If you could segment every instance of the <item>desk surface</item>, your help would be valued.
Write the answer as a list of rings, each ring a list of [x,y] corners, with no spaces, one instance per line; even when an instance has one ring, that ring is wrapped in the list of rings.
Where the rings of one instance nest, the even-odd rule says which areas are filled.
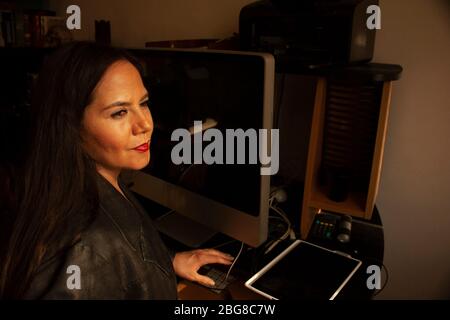
[[[367,221],[358,219],[353,219],[351,235],[351,241],[346,244],[342,244],[335,241],[321,241],[308,239],[306,240],[332,250],[338,250],[346,253],[362,261],[362,265],[336,298],[336,300],[345,299],[353,300],[358,299],[371,299],[374,292],[368,289],[366,284],[368,276],[366,271],[368,266],[375,264],[381,267],[382,265],[384,252],[384,237],[381,219],[377,209],[375,206],[371,221]],[[200,285],[184,280],[180,281],[178,288],[179,294],[179,298],[183,300],[198,299],[215,300],[219,299],[256,300],[265,298],[246,288],[244,284],[247,280],[268,263],[287,247],[291,242],[280,243],[268,256],[260,253],[264,250],[253,249],[248,252],[243,254],[238,260],[231,273],[238,279],[234,283],[230,284],[227,290],[223,290],[221,294],[217,294],[209,289]],[[240,242],[234,240],[230,245],[219,246],[231,239],[220,234],[219,237],[207,243],[204,247],[216,248],[234,256],[239,252]],[[167,245],[176,251],[182,251],[187,250],[190,248],[181,247],[179,243],[162,235]]]
[[[347,253],[358,259],[362,260],[363,264],[334,300],[364,300],[373,298],[374,291],[367,288],[366,282],[369,275],[367,273],[367,267],[374,264],[382,266],[384,247],[383,229],[379,217],[377,210],[374,215],[378,218],[374,221],[369,222],[354,220],[352,231],[352,241],[345,245],[340,244],[336,242],[322,243],[316,243],[333,250],[339,250]],[[260,269],[287,246],[287,242],[278,247],[268,257],[260,258],[256,266],[249,268],[249,257],[243,257],[241,263],[236,263],[236,270],[232,273],[238,280],[230,284],[227,289],[218,294],[200,285],[184,280],[180,281],[178,286],[179,298],[182,300],[190,300],[194,299],[207,300],[265,300],[265,298],[246,288],[244,284],[256,271]]]
[[[180,300],[267,300],[264,297],[252,291],[245,287],[244,281],[237,281],[233,283],[228,286],[227,290],[223,290],[222,293],[218,294],[212,291],[207,288],[192,282],[186,280],[182,280],[178,285],[178,294]]]

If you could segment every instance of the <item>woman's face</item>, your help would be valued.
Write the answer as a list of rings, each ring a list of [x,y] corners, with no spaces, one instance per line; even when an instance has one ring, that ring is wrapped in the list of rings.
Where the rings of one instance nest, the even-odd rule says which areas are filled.
[[[93,100],[86,108],[84,114],[82,136],[84,149],[96,162],[98,172],[116,175],[123,169],[130,169],[139,170],[146,166],[150,159],[149,145],[153,129],[153,123],[150,111],[147,104],[148,100],[148,93],[142,82],[139,72],[132,64],[126,61],[118,61],[111,65],[107,70],[93,92]]]

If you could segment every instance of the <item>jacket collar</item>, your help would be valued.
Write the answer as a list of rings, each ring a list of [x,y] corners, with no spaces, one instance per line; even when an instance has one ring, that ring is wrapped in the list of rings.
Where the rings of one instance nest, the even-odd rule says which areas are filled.
[[[125,195],[125,197],[117,190],[101,175],[97,173],[97,179],[99,195],[100,210],[104,212],[109,217],[124,239],[134,251],[138,251],[140,248],[140,231],[142,227],[142,209],[137,202],[137,201],[119,177],[119,186]]]

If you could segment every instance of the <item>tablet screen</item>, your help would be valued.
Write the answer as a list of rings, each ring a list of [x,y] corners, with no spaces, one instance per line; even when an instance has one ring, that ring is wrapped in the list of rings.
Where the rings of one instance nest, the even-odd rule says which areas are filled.
[[[303,241],[297,240],[282,253],[247,282],[247,286],[269,298],[285,300],[294,299],[323,299],[328,300],[334,298],[358,269],[361,264],[361,261]]]

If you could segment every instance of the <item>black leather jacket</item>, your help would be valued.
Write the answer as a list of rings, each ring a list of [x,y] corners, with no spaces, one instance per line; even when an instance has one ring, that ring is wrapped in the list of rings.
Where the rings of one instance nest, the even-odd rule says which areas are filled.
[[[48,259],[44,262],[33,280],[25,298],[32,299],[177,299],[176,278],[172,264],[172,258],[159,236],[152,222],[137,200],[124,184],[119,181],[121,189],[130,201],[126,199],[105,179],[98,174],[100,211],[96,219],[88,229],[81,234],[81,239],[71,248]],[[72,266],[79,267],[79,274]],[[75,280],[78,273],[80,281]]]

